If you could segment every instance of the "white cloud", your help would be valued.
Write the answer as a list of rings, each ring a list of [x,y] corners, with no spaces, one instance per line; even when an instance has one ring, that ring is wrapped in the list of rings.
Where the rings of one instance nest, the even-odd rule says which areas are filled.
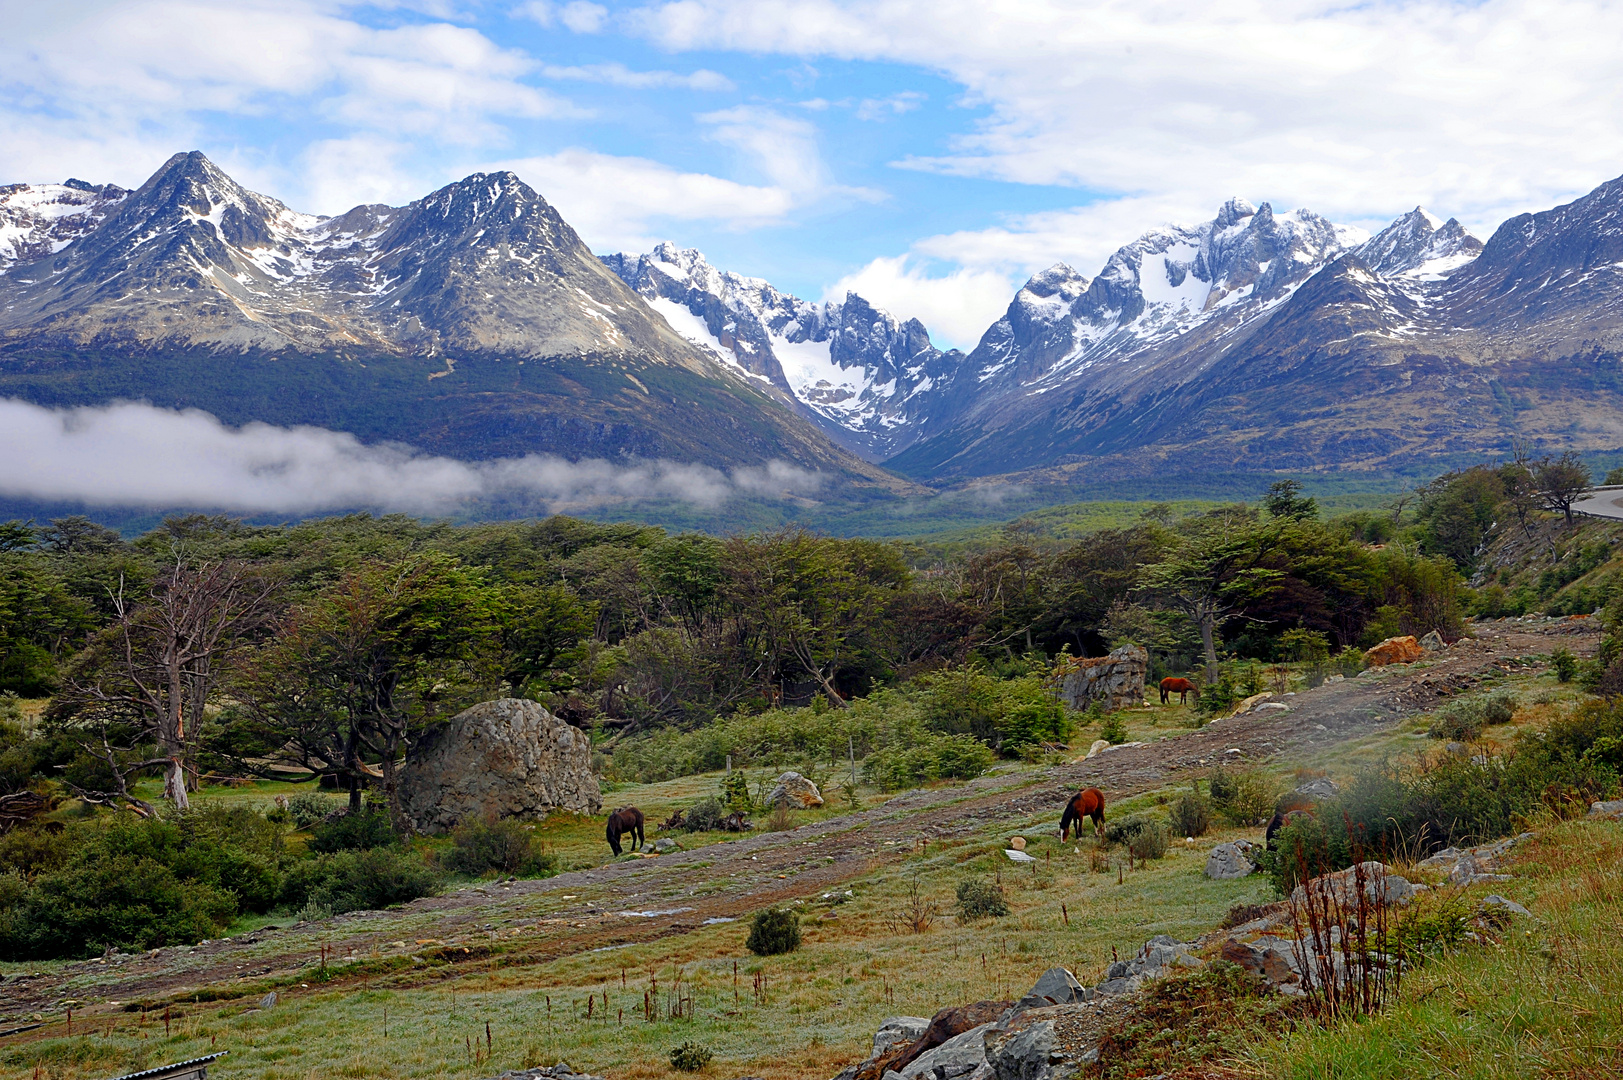
[[[746,228],[783,220],[797,204],[796,193],[780,187],[748,185],[707,174],[682,172],[651,160],[602,154],[577,148],[550,155],[498,161],[481,169],[511,169],[549,200],[594,250],[646,250],[657,241],[663,223],[682,221],[708,221],[729,228]]]
[[[858,119],[866,121],[878,121],[892,118],[920,108],[927,97],[924,93],[913,91],[904,91],[882,99],[866,98],[857,105],[855,115]]]
[[[737,89],[730,80],[716,72],[700,69],[686,75],[668,71],[634,71],[619,63],[605,63],[585,66],[563,66],[545,65],[540,68],[541,75],[551,79],[593,82],[635,89],[677,88],[705,91],[726,91]]]
[[[514,9],[514,14],[549,28],[560,24],[573,32],[587,34],[600,32],[608,21],[609,12],[605,6],[585,0],[575,0],[561,5],[545,0],[529,0]]]
[[[1355,221],[1382,221],[1419,203],[1487,229],[1509,214],[1570,198],[1616,173],[1623,144],[1623,83],[1614,78],[1616,41],[1623,39],[1623,6],[1576,0],[1491,0],[1467,5],[1438,0],[1345,4],[1328,0],[1229,0],[1197,5],[1177,0],[1105,0],[1084,5],[1003,0],[670,0],[630,13],[627,21],[664,48],[739,51],[911,64],[951,77],[966,88],[964,103],[985,112],[938,154],[908,159],[907,167],[1021,183],[1066,185],[1204,211],[1234,191]],[[1120,237],[1123,242],[1152,222],[1146,220]]]
[[[988,326],[1004,314],[1015,286],[1009,275],[993,269],[962,267],[934,275],[924,261],[908,255],[892,258],[882,257],[834,283],[825,291],[824,300],[841,300],[848,290],[857,293],[877,306],[903,318],[918,318],[931,333],[932,340],[938,347],[972,349]]]
[[[0,494],[21,498],[121,506],[196,507],[246,513],[301,514],[360,508],[435,516],[491,500],[547,513],[633,499],[675,499],[713,507],[740,493],[773,496],[814,493],[822,484],[821,476],[782,462],[725,473],[708,466],[662,461],[627,464],[597,460],[569,461],[545,454],[473,463],[420,454],[400,445],[365,445],[351,435],[312,427],[283,428],[257,423],[233,430],[201,410],[171,411],[134,403],[58,411],[0,398]]]
[[[522,52],[500,46],[473,28],[441,22],[378,29],[347,16],[347,7],[318,0],[241,0],[227,6],[195,0],[127,0],[59,5],[0,3],[0,127],[0,174],[7,179],[53,179],[107,165],[90,179],[136,184],[176,149],[200,144],[218,113],[248,121],[274,117],[324,119],[348,130],[337,141],[363,136],[390,142],[410,137],[448,144],[495,144],[507,139],[502,123],[510,119],[577,118],[588,115],[561,96],[528,84],[537,65]],[[229,149],[218,156],[230,165]]]
[[[706,138],[732,148],[776,185],[801,197],[803,201],[833,197],[848,197],[870,202],[883,201],[885,193],[873,189],[836,185],[822,158],[817,143],[817,128],[807,121],[784,115],[768,107],[756,105],[744,105],[696,115],[698,122],[707,127]]]

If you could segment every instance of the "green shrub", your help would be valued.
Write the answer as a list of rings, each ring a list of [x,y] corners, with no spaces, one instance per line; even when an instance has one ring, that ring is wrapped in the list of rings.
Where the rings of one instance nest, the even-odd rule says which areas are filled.
[[[1571,682],[1578,670],[1578,662],[1575,656],[1565,647],[1559,647],[1551,652],[1550,664],[1560,683]]]
[[[1099,737],[1114,745],[1120,744],[1127,741],[1127,732],[1124,720],[1121,714],[1118,712],[1107,715],[1100,724]]]
[[[295,825],[301,829],[306,829],[320,822],[328,815],[345,805],[340,800],[324,795],[317,791],[307,789],[288,798],[286,808]]]
[[[1258,770],[1250,769],[1231,772],[1219,766],[1213,769],[1209,778],[1211,801],[1216,812],[1231,824],[1240,827],[1254,827],[1272,816],[1279,793],[1279,785],[1271,776]]]
[[[726,773],[720,784],[720,802],[717,809],[725,805],[727,812],[750,813],[753,809],[753,801],[749,793],[747,778],[741,770]],[[716,821],[720,820],[722,814],[718,812]]]
[[[1170,836],[1166,824],[1157,818],[1142,814],[1131,816],[1106,824],[1104,834],[1107,843],[1125,845],[1135,859],[1159,859],[1165,856],[1170,844]]]
[[[1210,827],[1211,807],[1209,801],[1197,793],[1187,793],[1178,797],[1171,805],[1169,816],[1169,826],[1174,836],[1197,837],[1205,835]]]
[[[758,911],[752,921],[751,930],[746,942],[746,948],[757,955],[764,956],[787,953],[795,950],[801,945],[801,934],[798,917],[792,910],[775,908]]]
[[[698,1072],[714,1058],[713,1051],[707,1047],[688,1041],[671,1051],[670,1060],[673,1069],[684,1072]]]
[[[683,828],[690,832],[713,831],[719,828],[722,820],[729,813],[716,798],[706,798],[700,800],[687,810],[684,816]]]
[[[491,872],[529,878],[550,876],[557,872],[557,856],[543,851],[530,826],[513,818],[465,824],[452,832],[453,847],[441,856],[441,865],[451,872],[477,876]]]
[[[956,888],[956,914],[959,921],[965,923],[983,918],[1007,916],[1010,912],[1001,884],[983,879],[974,878],[964,880]]]
[[[1485,696],[1451,701],[1436,711],[1429,733],[1433,738],[1466,741],[1472,741],[1480,737],[1485,727],[1506,723],[1513,719],[1518,702],[1514,693],[1508,690],[1499,690]]]
[[[1331,839],[1319,818],[1304,815],[1291,821],[1275,834],[1273,846],[1264,852],[1260,859],[1264,872],[1280,895],[1287,895],[1301,882],[1351,864],[1341,844],[1332,852]]]
[[[65,852],[57,866],[39,877],[0,915],[0,955],[21,959],[89,956],[109,948],[136,949],[191,943],[218,934],[242,909],[265,910],[275,898],[278,881],[275,867],[258,856],[210,839],[188,838],[175,822],[119,818],[82,824],[50,839]]]
[[[379,807],[368,805],[359,810],[347,813],[331,821],[312,826],[308,847],[312,852],[329,853],[346,850],[364,850],[396,844],[399,839],[391,824],[387,813]]]
[[[295,863],[284,880],[281,896],[282,903],[296,910],[312,903],[338,913],[354,910],[375,910],[437,893],[442,885],[439,875],[414,852],[392,847],[380,847],[366,850],[344,850]]]
[[[1161,859],[1166,855],[1170,842],[1170,838],[1166,825],[1158,820],[1150,819],[1126,843],[1133,857],[1139,860]]]
[[[922,735],[913,745],[888,747],[874,752],[863,762],[866,780],[886,790],[896,790],[939,779],[972,779],[985,773],[995,761],[995,755],[985,744],[969,735]]]

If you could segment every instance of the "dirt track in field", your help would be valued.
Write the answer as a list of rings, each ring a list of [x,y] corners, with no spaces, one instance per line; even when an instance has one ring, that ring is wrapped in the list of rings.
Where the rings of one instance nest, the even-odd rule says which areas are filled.
[[[1190,776],[1221,760],[1290,761],[1317,746],[1369,734],[1498,674],[1527,668],[1523,657],[1542,657],[1561,644],[1582,657],[1593,651],[1600,634],[1593,620],[1580,618],[1522,623],[1512,620],[1476,624],[1476,635],[1432,656],[1423,667],[1394,668],[1322,686],[1287,699],[1289,710],[1248,714],[1141,746],[1125,746],[1088,760],[1042,770],[989,776],[963,785],[907,792],[879,807],[780,833],[764,833],[660,857],[616,862],[547,879],[467,888],[386,912],[358,912],[332,920],[258,932],[197,946],[73,964],[58,973],[10,977],[0,984],[0,1011],[14,1015],[47,1014],[47,1024],[14,1039],[59,1035],[62,1009],[88,1020],[140,1001],[148,1006],[186,999],[201,989],[261,993],[267,981],[285,980],[316,963],[325,944],[331,965],[351,957],[373,961],[369,969],[337,973],[345,982],[400,987],[431,983],[494,967],[510,968],[685,933],[713,919],[738,919],[766,905],[818,895],[901,859],[922,843],[969,834],[990,823],[1052,813],[1079,787],[1098,786],[1113,801]],[[412,954],[452,963],[419,966],[398,959],[393,970],[375,961]]]

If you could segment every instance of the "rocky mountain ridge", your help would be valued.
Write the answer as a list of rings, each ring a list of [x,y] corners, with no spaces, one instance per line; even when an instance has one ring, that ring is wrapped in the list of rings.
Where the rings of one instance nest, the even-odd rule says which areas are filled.
[[[9,262],[0,274],[0,393],[47,405],[98,404],[125,397],[207,410],[229,423],[314,424],[469,459],[551,452],[566,457],[657,457],[729,467],[774,460],[892,487],[899,482],[839,448],[730,368],[677,333],[589,251],[556,210],[512,173],[477,173],[402,207],[363,205],[330,219],[304,214],[238,184],[200,153],[176,154],[135,192],[73,183],[4,189]]]
[[[603,256],[604,262],[687,338],[750,377],[774,388],[786,401],[806,412],[833,438],[873,461],[893,456],[918,439],[931,419],[931,407],[957,374],[962,354],[935,349],[923,324],[914,318],[903,322],[850,291],[842,301],[813,303],[781,292],[766,281],[715,269],[699,251],[662,243],[646,255],[614,254]]]

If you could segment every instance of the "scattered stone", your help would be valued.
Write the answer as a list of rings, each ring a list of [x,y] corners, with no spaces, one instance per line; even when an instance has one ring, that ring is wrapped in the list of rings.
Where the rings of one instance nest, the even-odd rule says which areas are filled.
[[[1060,683],[1060,696],[1065,703],[1078,710],[1085,710],[1091,703],[1098,702],[1107,711],[1129,708],[1142,702],[1149,657],[1145,648],[1127,643],[1101,658],[1080,658],[1072,660]]]
[[[872,1047],[872,1057],[876,1058],[896,1045],[909,1045],[922,1037],[931,1024],[928,1018],[912,1016],[897,1016],[884,1019],[875,1035]]]
[[[1387,638],[1366,652],[1365,659],[1370,669],[1396,663],[1411,663],[1422,658],[1425,652],[1412,634]]]
[[[1294,789],[1294,793],[1316,801],[1326,801],[1336,796],[1340,790],[1338,785],[1328,777],[1317,777],[1300,784]]]
[[[267,994],[260,999],[258,1006],[259,1010],[269,1010],[275,1007],[278,1001],[277,995],[274,991]]]
[[[493,1080],[603,1080],[602,1077],[574,1073],[566,1063],[561,1062],[556,1065],[504,1072]]]
[[[1532,914],[1527,908],[1515,902],[1496,894],[1490,894],[1481,901],[1484,906],[1504,911],[1511,914],[1531,918]]]
[[[1253,711],[1259,712],[1266,711],[1288,711],[1289,705],[1283,702],[1267,701],[1258,704]]]
[[[1011,838],[1008,846],[1018,851],[1025,851],[1027,844],[1026,838],[1020,836],[1016,836]]]
[[[1232,880],[1246,877],[1260,869],[1251,854],[1257,846],[1247,841],[1241,840],[1217,845],[1210,853],[1204,871],[1206,877],[1218,880]]]
[[[1193,954],[1198,945],[1193,942],[1180,942],[1165,934],[1149,939],[1132,961],[1117,961],[1107,969],[1106,979],[1095,988],[1097,994],[1122,994],[1137,990],[1144,982],[1164,976],[1174,967],[1197,968],[1203,965],[1203,961]]]
[[[1091,759],[1106,750],[1110,748],[1111,745],[1108,740],[1102,739],[1097,739],[1091,745],[1085,759]]]
[[[781,774],[767,798],[767,804],[771,806],[787,806],[800,809],[806,809],[824,805],[824,799],[813,782],[797,772],[789,771]]]
[[[1458,741],[1450,741],[1445,744],[1444,750],[1448,753],[1455,756],[1464,756],[1469,753],[1469,748],[1465,743]]]
[[[1019,863],[1033,863],[1037,860],[1032,856],[1022,851],[1011,849],[1005,849],[1004,854],[1012,861]]]
[[[1499,872],[1498,859],[1516,845],[1532,837],[1533,833],[1529,832],[1468,849],[1447,848],[1416,864],[1418,868],[1444,871],[1451,885],[1462,886],[1511,880],[1510,876]]]
[[[1429,652],[1439,651],[1446,648],[1446,643],[1438,631],[1434,629],[1420,639],[1419,644],[1422,649]]]
[[[433,833],[446,831],[465,821],[513,817],[542,819],[554,807],[589,814],[602,809],[601,793],[592,768],[589,736],[555,717],[536,702],[511,698],[480,703],[457,715],[445,727],[428,737],[399,773],[400,810],[417,830]]]
[[[1093,991],[1080,983],[1071,971],[1063,967],[1055,967],[1047,970],[1028,993],[1017,1002],[1008,1016],[1034,1008],[1087,1001],[1094,996]]]
[[[1588,817],[1615,820],[1623,820],[1623,800],[1612,800],[1592,803],[1588,812]]]
[[[675,839],[669,838],[660,838],[653,842],[653,849],[659,853],[666,853],[680,849],[680,845]]]
[[[1343,907],[1349,909],[1357,904],[1356,879],[1361,869],[1365,882],[1365,894],[1370,902],[1388,906],[1408,903],[1413,898],[1414,888],[1407,879],[1394,873],[1377,861],[1367,861],[1354,867],[1315,878],[1308,884],[1318,890],[1328,890]],[[1306,898],[1306,887],[1298,885],[1290,896],[1293,903],[1302,904]]]

